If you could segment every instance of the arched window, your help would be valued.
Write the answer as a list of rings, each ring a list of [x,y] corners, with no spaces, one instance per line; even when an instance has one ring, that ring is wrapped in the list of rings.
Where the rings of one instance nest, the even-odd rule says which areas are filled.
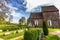
[[[51,20],[48,20],[47,22],[48,26],[52,26],[52,24]]]
[[[32,26],[31,22],[30,24],[29,22],[28,26]]]
[[[34,21],[35,25],[39,26],[38,25],[38,20],[36,20]]]

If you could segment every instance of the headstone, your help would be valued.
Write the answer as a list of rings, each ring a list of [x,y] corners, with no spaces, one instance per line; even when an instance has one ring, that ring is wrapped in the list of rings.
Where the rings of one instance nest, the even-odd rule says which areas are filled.
[[[3,31],[1,30],[0,30],[1,33]]]
[[[9,35],[10,33],[11,32],[6,32],[5,35]]]

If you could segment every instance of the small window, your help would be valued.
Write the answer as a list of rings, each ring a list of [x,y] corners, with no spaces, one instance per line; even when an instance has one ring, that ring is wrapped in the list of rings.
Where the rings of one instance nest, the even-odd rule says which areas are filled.
[[[30,24],[29,22],[28,26],[32,26],[31,22]]]
[[[33,21],[36,23],[34,24],[38,26],[38,20]]]
[[[52,26],[52,24],[51,20],[49,20],[47,21],[48,25],[48,26]]]

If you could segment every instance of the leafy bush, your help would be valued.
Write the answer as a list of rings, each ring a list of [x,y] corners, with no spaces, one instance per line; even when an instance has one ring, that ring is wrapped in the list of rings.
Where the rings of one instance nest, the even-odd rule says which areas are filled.
[[[5,36],[5,34],[2,35]]]
[[[15,32],[18,33],[18,30]]]
[[[8,35],[7,36],[4,32],[1,36],[0,34],[0,38],[3,38],[4,40],[8,40],[12,38],[13,38],[24,35],[24,31],[21,32],[16,34],[12,33]]]
[[[37,40],[39,36],[39,35],[41,32],[41,30],[35,29],[30,29],[27,31],[25,31],[24,36],[24,40]]]
[[[7,29],[3,29],[4,32],[8,30]]]
[[[46,23],[45,22],[44,20],[43,23],[43,32],[46,37],[48,34],[48,28]]]
[[[0,30],[6,31],[9,30],[7,31],[17,30],[21,28],[17,26],[13,26],[9,25],[11,26],[4,26],[0,27]]]

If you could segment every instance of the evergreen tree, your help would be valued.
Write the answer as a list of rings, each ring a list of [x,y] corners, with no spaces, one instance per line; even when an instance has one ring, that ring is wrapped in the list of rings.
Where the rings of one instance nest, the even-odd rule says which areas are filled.
[[[46,37],[48,34],[48,27],[45,21],[43,21],[43,32]]]

